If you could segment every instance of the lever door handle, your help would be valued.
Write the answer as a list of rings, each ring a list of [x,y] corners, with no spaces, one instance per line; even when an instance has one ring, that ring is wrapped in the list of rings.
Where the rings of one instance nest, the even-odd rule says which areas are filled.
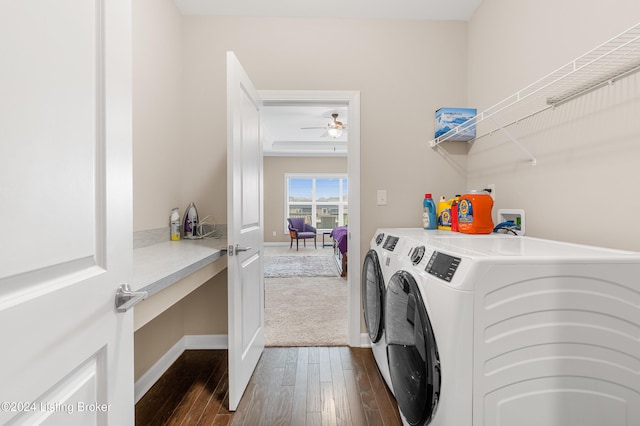
[[[239,244],[236,244],[235,248],[233,245],[229,245],[228,255],[231,256],[238,253],[248,251],[252,249],[252,247],[240,247]]]
[[[235,251],[236,253],[248,251],[252,249],[252,247],[247,247],[243,248],[236,244]]]
[[[136,304],[147,298],[148,294],[146,291],[132,291],[129,284],[122,284],[118,289],[116,293],[115,302],[116,311],[121,313],[125,312]]]

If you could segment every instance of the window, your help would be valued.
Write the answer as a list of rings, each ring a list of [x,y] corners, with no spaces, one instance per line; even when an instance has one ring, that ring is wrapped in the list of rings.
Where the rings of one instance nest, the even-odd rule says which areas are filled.
[[[317,175],[285,174],[285,190],[286,196],[285,217],[305,217],[305,222],[315,227],[320,231],[328,231],[338,226],[347,225],[348,209],[348,182],[346,174],[328,175]],[[287,228],[285,223],[285,233]]]

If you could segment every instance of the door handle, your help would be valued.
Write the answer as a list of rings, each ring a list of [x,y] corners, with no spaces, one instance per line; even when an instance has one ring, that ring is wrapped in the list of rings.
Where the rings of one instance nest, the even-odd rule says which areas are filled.
[[[118,289],[116,293],[115,302],[116,311],[121,313],[125,312],[136,304],[147,298],[148,294],[146,291],[132,291],[129,284],[124,283]]]
[[[252,247],[240,247],[239,244],[236,244],[235,248],[233,245],[229,245],[228,254],[229,256],[233,256],[235,254],[242,252],[248,251],[252,249]]]

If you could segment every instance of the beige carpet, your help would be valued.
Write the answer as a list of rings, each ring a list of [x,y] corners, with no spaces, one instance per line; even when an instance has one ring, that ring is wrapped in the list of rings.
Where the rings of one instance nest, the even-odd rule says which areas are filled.
[[[265,278],[265,338],[267,346],[334,346],[347,344],[347,282],[345,278],[339,277],[293,277],[291,278]]]

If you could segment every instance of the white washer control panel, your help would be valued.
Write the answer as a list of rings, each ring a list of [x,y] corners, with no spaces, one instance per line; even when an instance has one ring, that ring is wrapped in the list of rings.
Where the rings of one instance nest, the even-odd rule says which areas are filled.
[[[461,261],[461,258],[452,256],[436,251],[434,251],[425,269],[426,272],[450,283]]]

